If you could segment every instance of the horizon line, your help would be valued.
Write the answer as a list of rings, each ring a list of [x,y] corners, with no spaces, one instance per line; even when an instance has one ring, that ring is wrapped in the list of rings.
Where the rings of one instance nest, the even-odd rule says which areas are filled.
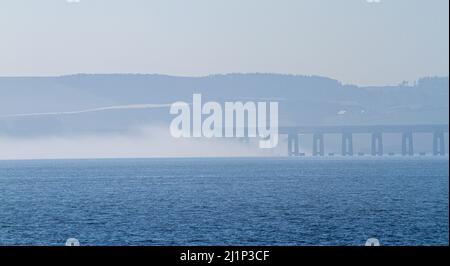
[[[340,80],[336,78],[322,75],[312,74],[295,74],[291,73],[269,72],[237,72],[217,73],[213,73],[202,75],[179,75],[163,73],[151,73],[135,72],[137,73],[127,72],[95,73],[87,73],[79,72],[77,73],[70,73],[57,75],[14,75],[4,76],[0,75],[0,79],[27,78],[61,78],[77,76],[157,76],[173,78],[189,78],[198,79],[219,76],[244,75],[269,75],[278,76],[295,77],[318,78],[322,78],[331,80],[336,82],[344,86],[369,87],[394,86],[399,86],[406,82],[406,85],[409,86],[413,85],[420,80],[428,78],[434,78],[449,79],[450,75],[429,75],[421,76],[411,81],[404,80],[396,83],[379,84],[371,85],[364,85],[352,83],[347,83]]]

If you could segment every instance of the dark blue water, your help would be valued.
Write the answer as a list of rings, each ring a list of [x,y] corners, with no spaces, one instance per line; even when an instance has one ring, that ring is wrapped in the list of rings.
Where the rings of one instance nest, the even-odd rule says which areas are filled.
[[[75,237],[84,245],[362,245],[370,237],[377,237],[383,245],[449,245],[449,160],[432,160],[372,159],[356,160],[268,159],[177,159],[0,161],[0,245],[63,245],[67,238]]]

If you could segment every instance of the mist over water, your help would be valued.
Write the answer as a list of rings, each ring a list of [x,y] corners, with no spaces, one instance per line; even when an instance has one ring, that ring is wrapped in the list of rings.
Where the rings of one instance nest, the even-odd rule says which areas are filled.
[[[217,157],[240,156],[260,156],[275,155],[274,151],[265,151],[258,148],[257,139],[252,139],[250,144],[239,139],[195,138],[174,138],[170,135],[168,126],[166,127],[146,127],[133,133],[99,134],[91,134],[70,136],[30,137],[14,138],[8,137],[4,138],[0,138],[0,159],[53,159],[76,158],[135,158],[158,157]]]
[[[38,78],[0,78],[0,159],[90,158],[182,157],[272,156],[287,155],[287,136],[281,136],[277,148],[266,151],[257,148],[256,139],[247,140],[214,138],[176,139],[170,136],[169,124],[175,116],[169,114],[169,105],[180,100],[191,104],[194,93],[201,93],[203,102],[214,101],[221,104],[226,102],[273,101],[279,102],[279,126],[380,125],[448,124],[448,77],[424,77],[413,84],[401,84],[394,86],[362,87],[347,85],[326,77],[270,74],[233,74],[198,77],[180,77],[160,75],[136,75],[112,74],[108,75],[78,75]],[[386,134],[383,138],[386,153],[401,153],[401,134]],[[431,153],[432,137],[428,134],[414,134],[415,152]],[[325,137],[326,153],[340,154],[341,135],[328,133]],[[370,135],[354,134],[355,152],[370,153]],[[300,151],[311,155],[312,144],[310,135],[301,135],[300,140]],[[445,134],[445,145],[448,152],[448,134]]]

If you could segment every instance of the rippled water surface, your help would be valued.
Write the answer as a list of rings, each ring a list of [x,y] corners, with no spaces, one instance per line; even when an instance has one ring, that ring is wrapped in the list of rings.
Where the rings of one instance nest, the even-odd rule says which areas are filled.
[[[362,245],[370,237],[377,237],[383,245],[449,245],[449,200],[449,159],[388,159],[330,160],[265,158],[261,159],[148,159],[0,161],[0,245],[63,245],[67,238],[75,237],[84,245]]]

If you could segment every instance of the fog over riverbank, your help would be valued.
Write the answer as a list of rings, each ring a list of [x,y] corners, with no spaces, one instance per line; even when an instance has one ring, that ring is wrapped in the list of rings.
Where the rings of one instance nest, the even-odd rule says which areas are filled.
[[[286,155],[286,139],[282,137],[277,148],[270,151],[258,149],[255,138],[248,142],[237,139],[175,139],[170,136],[169,125],[174,116],[169,114],[169,104],[178,101],[191,102],[193,93],[201,93],[205,101],[215,101],[221,103],[228,101],[279,101],[279,126],[312,125],[442,124],[448,124],[449,106],[448,102],[449,88],[448,77],[423,78],[412,84],[404,83],[395,86],[373,87],[362,87],[347,85],[326,77],[270,74],[234,74],[199,77],[180,77],[161,75],[82,75],[55,77],[0,77],[0,159],[57,158],[167,157],[212,156],[245,156]],[[432,145],[430,136],[416,135],[414,142],[416,152],[429,152]],[[369,136],[355,136],[355,152],[369,153],[370,141]],[[399,135],[385,136],[385,152],[399,153]],[[339,154],[339,136],[331,135],[325,137],[327,152]],[[301,136],[301,151],[309,154],[311,149],[311,136]],[[446,146],[448,151],[448,135],[446,135]]]

